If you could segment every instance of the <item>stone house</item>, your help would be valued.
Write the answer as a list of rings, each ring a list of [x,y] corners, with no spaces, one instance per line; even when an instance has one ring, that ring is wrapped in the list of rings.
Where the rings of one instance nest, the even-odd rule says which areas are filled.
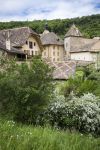
[[[17,52],[21,52],[25,54],[26,59],[31,57],[34,55],[38,55],[41,54],[42,48],[42,44],[40,38],[38,34],[28,27],[20,27],[22,28],[17,28],[5,30],[1,30],[0,33],[0,41],[2,44],[3,45],[4,45],[7,51],[10,52],[13,50],[13,54],[15,52],[19,53]]]
[[[73,24],[69,30],[66,34],[64,40],[64,48],[67,54],[67,59],[78,61],[92,62],[96,63],[98,60],[98,55],[100,52],[100,39],[98,38],[89,39],[84,37],[77,27]]]
[[[43,34],[41,35],[41,39],[43,47],[42,57],[46,59],[48,59],[52,61],[52,62],[63,61],[64,59],[65,54],[64,47],[64,43],[62,39],[59,38],[61,37],[59,37],[53,32],[49,32],[48,30],[44,30]]]
[[[1,30],[0,33],[0,42],[3,47],[5,47],[7,54],[12,55],[10,56],[15,56],[23,58],[24,55],[26,57],[26,59],[31,57],[35,55],[42,55],[43,60],[44,59],[47,59],[53,62],[64,61],[72,60],[77,61],[92,62],[96,63],[100,57],[98,57],[98,54],[100,54],[100,37],[96,37],[92,39],[85,38],[76,26],[73,24],[66,34],[63,40],[53,32],[49,32],[46,27],[44,31],[41,35],[42,36],[39,35],[30,28],[29,27],[13,28],[15,29]]]

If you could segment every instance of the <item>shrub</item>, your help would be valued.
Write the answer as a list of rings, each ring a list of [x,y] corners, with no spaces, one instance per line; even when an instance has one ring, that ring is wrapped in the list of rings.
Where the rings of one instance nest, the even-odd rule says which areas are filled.
[[[30,64],[27,63],[23,63],[19,65],[14,61],[8,61],[2,60],[0,63],[0,109],[0,114],[2,114],[4,116],[8,115],[13,118],[12,119],[23,122],[28,123],[26,122],[33,123],[34,123],[36,118],[37,114],[42,113],[40,112],[45,110],[44,109],[48,103],[51,98],[53,89],[52,78],[52,69],[46,64],[42,61],[41,62],[41,58],[35,58],[30,62]]]
[[[56,126],[60,128],[66,129],[67,128],[71,130],[73,129],[77,130],[81,132],[88,133],[96,134],[100,134],[100,99],[92,94],[84,94],[84,96],[79,97],[81,98],[75,97],[74,97],[70,100],[69,101],[65,101],[64,99],[60,101],[58,100],[54,102],[49,106],[47,111],[45,115],[46,115],[46,119],[48,119],[51,125]]]

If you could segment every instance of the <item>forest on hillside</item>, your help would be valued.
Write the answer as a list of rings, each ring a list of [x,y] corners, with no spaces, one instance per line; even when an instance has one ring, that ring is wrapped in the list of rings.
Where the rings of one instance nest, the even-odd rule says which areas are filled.
[[[69,28],[73,23],[78,27],[85,37],[89,37],[91,38],[95,36],[100,36],[100,14],[96,14],[98,15],[85,16],[78,18],[80,17],[69,19],[63,19],[47,20],[41,20],[27,21],[29,20],[25,21],[16,21],[4,22],[0,22],[0,30],[5,29],[9,29],[17,27],[29,26],[30,27],[35,31],[40,34],[41,33],[42,33],[45,27],[46,22],[48,25],[49,32],[50,31],[52,31],[59,35],[60,37],[64,38],[64,36],[68,30]]]

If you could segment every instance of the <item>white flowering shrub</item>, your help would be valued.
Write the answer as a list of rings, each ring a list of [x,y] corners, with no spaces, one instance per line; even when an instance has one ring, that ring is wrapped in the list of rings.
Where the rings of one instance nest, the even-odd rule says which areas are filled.
[[[60,128],[66,129],[66,128],[78,130],[78,131],[87,133],[100,134],[100,99],[94,95],[92,94],[84,94],[84,96],[79,97],[81,98],[74,97],[70,100],[69,101],[65,101],[64,97],[61,96],[61,101],[57,96],[57,101],[53,102],[52,103],[48,108],[47,112],[45,114],[46,117],[45,117],[49,122],[51,125],[56,126]]]

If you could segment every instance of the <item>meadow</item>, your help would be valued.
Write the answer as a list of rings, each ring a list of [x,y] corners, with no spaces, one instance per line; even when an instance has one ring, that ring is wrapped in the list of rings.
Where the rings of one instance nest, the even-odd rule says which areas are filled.
[[[100,148],[100,138],[97,138],[97,139],[89,135],[84,135],[74,131],[72,133],[68,131],[62,131],[49,127],[35,127],[31,125],[27,125],[17,124],[15,122],[11,121],[6,121],[1,119],[0,122],[0,150],[99,150]]]

